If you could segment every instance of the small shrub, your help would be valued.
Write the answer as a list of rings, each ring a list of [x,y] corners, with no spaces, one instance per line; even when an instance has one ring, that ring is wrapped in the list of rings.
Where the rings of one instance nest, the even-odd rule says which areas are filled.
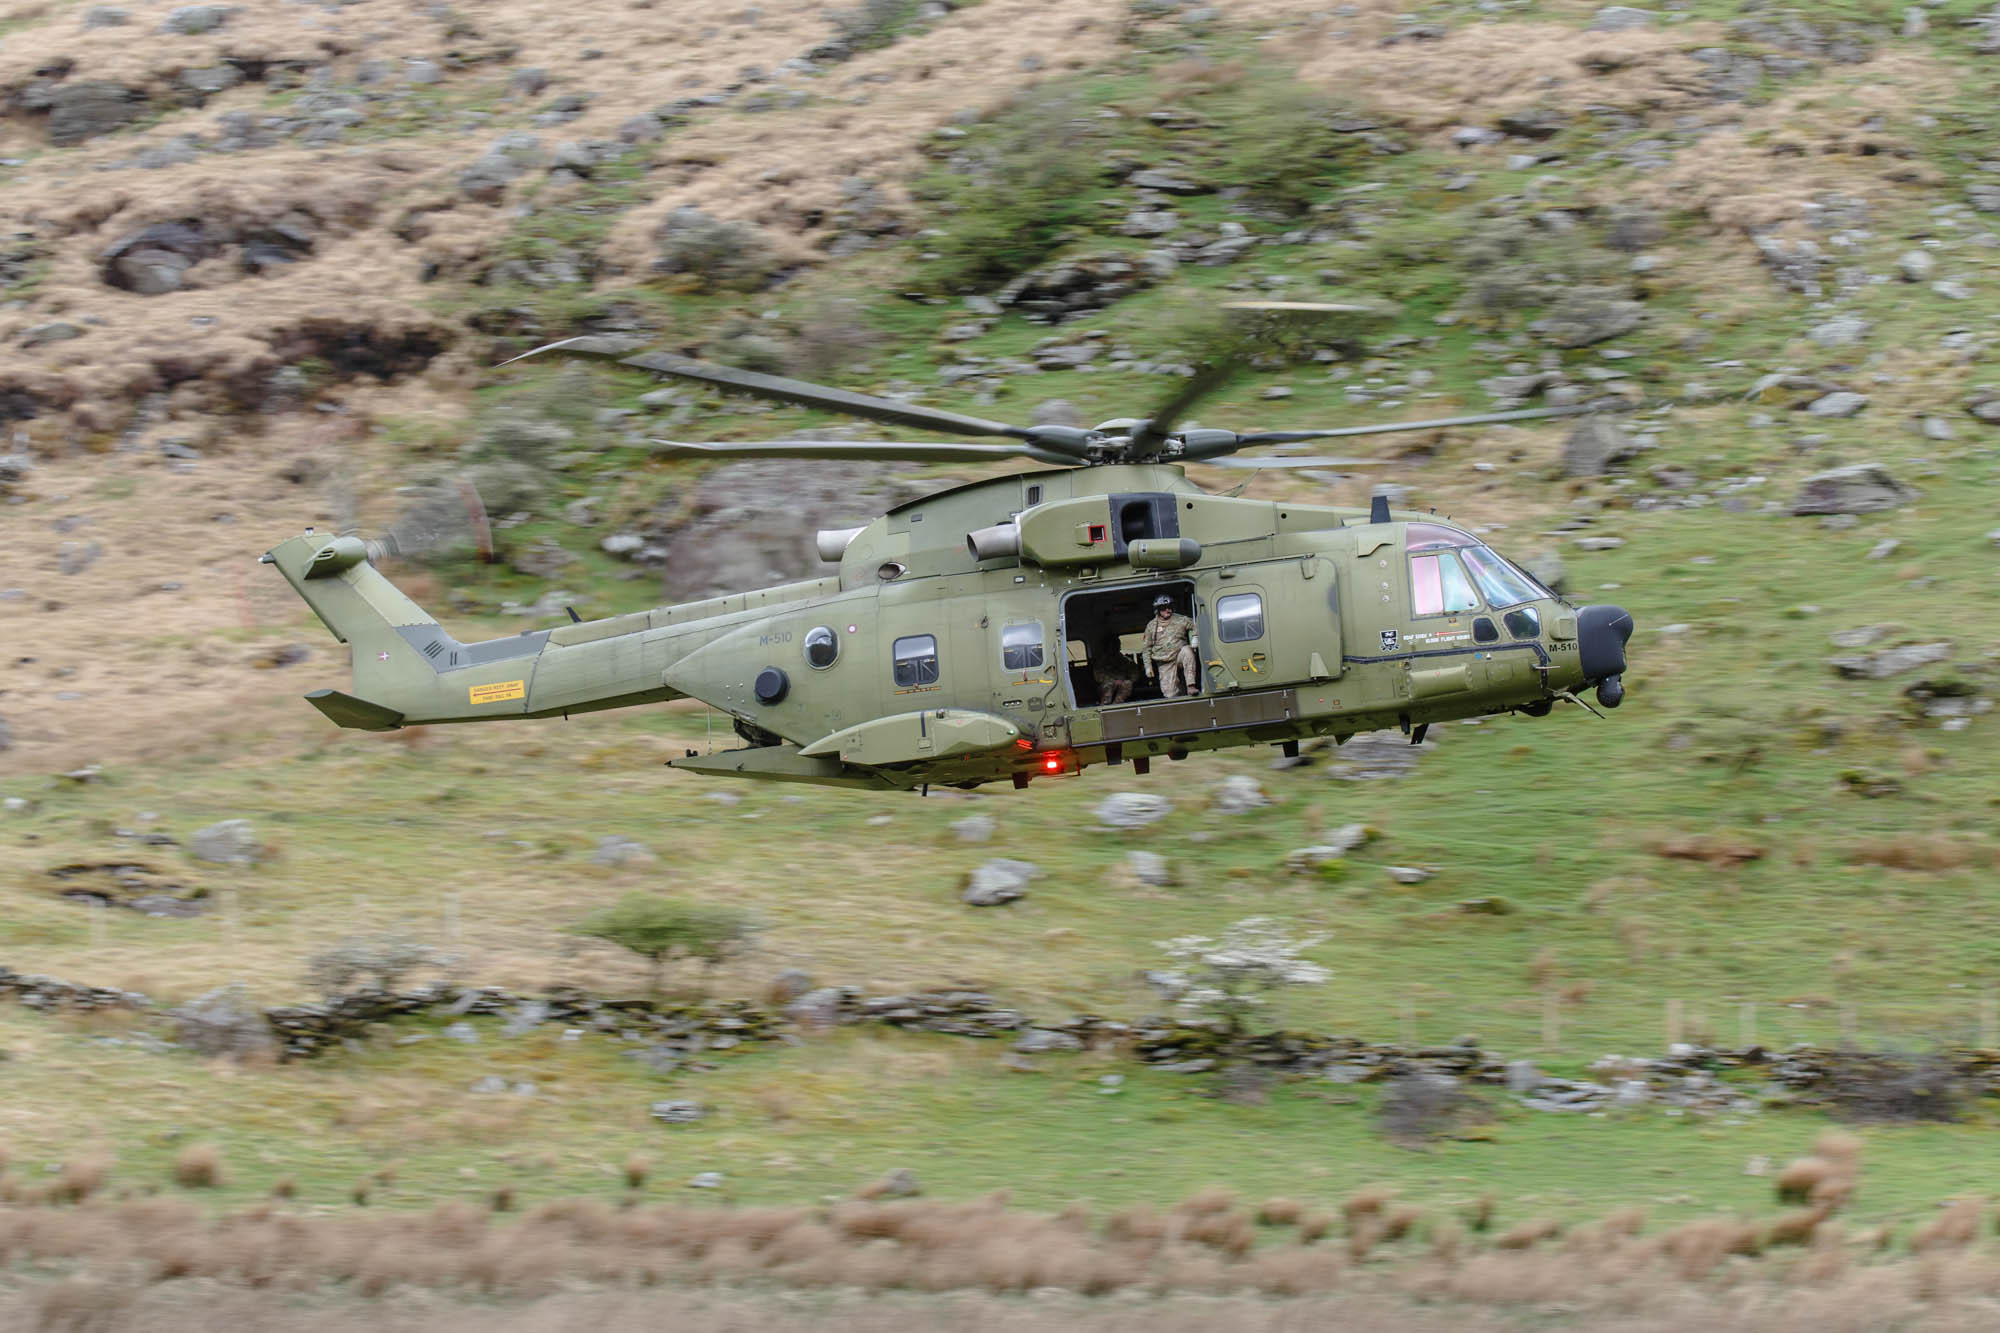
[[[911,19],[918,9],[917,0],[865,0],[851,9],[837,10],[830,16],[841,37],[849,46],[858,51],[874,50],[889,45],[894,39],[899,29]]]
[[[757,926],[747,914],[732,908],[700,905],[643,893],[631,893],[575,924],[570,933],[615,944],[645,958],[651,966],[650,985],[657,992],[665,966],[674,959],[695,959],[713,968],[753,938]]]
[[[220,1150],[213,1143],[201,1143],[188,1146],[175,1157],[171,1172],[174,1182],[184,1188],[215,1188],[223,1185],[226,1175]]]
[[[861,304],[854,299],[828,297],[814,302],[794,321],[792,347],[793,371],[812,379],[820,379],[831,375],[865,355],[881,341],[881,334],[866,321]]]
[[[1302,1214],[1298,1221],[1298,1242],[1303,1245],[1309,1245],[1321,1239],[1331,1231],[1335,1218],[1330,1211],[1323,1209],[1313,1209]]]
[[[399,934],[385,933],[376,935],[347,937],[332,947],[312,956],[307,962],[306,981],[330,998],[365,988],[393,991],[412,970],[443,961],[443,956],[429,946]]]
[[[1366,152],[1360,137],[1336,128],[1342,109],[1319,91],[1293,79],[1268,79],[1252,88],[1243,105],[1231,117],[1220,175],[1261,204],[1288,213],[1300,213],[1323,198]]]
[[[1247,1015],[1268,1002],[1264,994],[1284,987],[1323,984],[1331,974],[1324,966],[1298,956],[1321,941],[1319,937],[1294,938],[1272,918],[1254,917],[1235,922],[1221,937],[1191,936],[1160,942],[1160,946],[1180,968],[1166,976],[1179,988],[1179,1007],[1219,1022],[1232,1039],[1245,1035]]]
[[[295,1178],[289,1175],[280,1177],[273,1185],[271,1193],[274,1198],[288,1200],[295,1198],[297,1190]]]
[[[759,228],[748,223],[720,220],[692,207],[680,207],[668,215],[656,234],[655,272],[682,276],[700,290],[753,292],[764,288],[779,267],[779,260],[770,238]]]
[[[931,239],[930,279],[948,290],[968,290],[1002,282],[1033,267],[1061,247],[1073,235],[1084,234],[1094,213],[1094,193],[1100,184],[1095,123],[1088,104],[1071,89],[1043,85],[978,131],[950,163],[917,182],[916,193],[938,203],[943,234]]]
[[[626,1159],[622,1168],[622,1175],[628,1188],[638,1190],[644,1188],[650,1173],[651,1161],[642,1155],[634,1154]]]
[[[516,1191],[512,1185],[503,1185],[495,1189],[489,1197],[489,1209],[496,1213],[512,1211],[516,1205]]]

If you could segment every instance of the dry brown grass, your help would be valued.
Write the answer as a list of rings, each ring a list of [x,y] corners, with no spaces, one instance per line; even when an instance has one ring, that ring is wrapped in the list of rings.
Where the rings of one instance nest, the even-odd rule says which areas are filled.
[[[172,1165],[171,1175],[175,1183],[184,1188],[216,1188],[225,1183],[227,1174],[219,1147],[211,1143],[200,1143],[186,1147],[177,1154]]]
[[[1880,126],[1905,124],[1909,115],[1952,93],[1956,79],[1950,68],[1925,52],[1905,47],[1889,47],[1865,64],[1832,67],[1811,84],[1786,91],[1763,107],[1733,113],[1735,123],[1711,133],[1677,157],[1667,170],[1645,178],[1636,194],[1644,200],[1694,212],[1724,229],[1766,228],[1799,221],[1804,205],[1828,193],[1839,193],[1881,204],[1936,181],[1935,169],[1918,159],[1907,140]]]
[[[1269,1226],[1297,1225],[1305,1213],[1305,1206],[1297,1200],[1287,1197],[1275,1197],[1266,1200],[1258,1206],[1256,1214],[1259,1224]]]
[[[1978,1236],[1985,1211],[1986,1201],[1983,1197],[1973,1196],[1945,1204],[1938,1215],[1918,1228],[1911,1237],[1910,1249],[1913,1254],[1942,1250],[1961,1250],[1970,1245]]]
[[[1938,872],[1993,865],[1996,850],[1987,843],[1960,841],[1947,838],[1895,835],[1866,840],[1848,849],[1845,855],[1849,863],[1881,866],[1885,868],[1926,872]]]
[[[1860,1330],[1896,1322],[1890,1289],[1935,1303],[1990,1299],[2000,1275],[1995,1256],[1979,1246],[1982,1200],[1957,1200],[1919,1231],[1909,1258],[1861,1264],[1818,1207],[1768,1221],[1708,1218],[1647,1238],[1637,1210],[1621,1210],[1566,1234],[1553,1218],[1524,1222],[1483,1247],[1455,1223],[1432,1223],[1428,1248],[1405,1257],[1373,1246],[1417,1227],[1416,1210],[1380,1199],[1356,1212],[1360,1253],[1280,1242],[1254,1247],[1251,1216],[1212,1193],[1160,1213],[1116,1215],[1097,1233],[1078,1210],[1043,1216],[1010,1209],[999,1196],[960,1202],[843,1203],[827,1209],[660,1206],[618,1208],[600,1199],[552,1199],[504,1225],[488,1210],[456,1202],[424,1212],[307,1213],[268,1202],[237,1213],[210,1216],[177,1199],[0,1208],[0,1258],[51,1266],[77,1283],[122,1282],[114,1292],[88,1286],[37,1289],[61,1327],[125,1328],[117,1322],[75,1322],[165,1300],[178,1280],[197,1279],[212,1302],[259,1290],[305,1293],[337,1287],[374,1302],[406,1301],[421,1292],[460,1293],[488,1302],[536,1301],[557,1290],[753,1283],[891,1293],[1151,1293],[1157,1300],[1240,1290],[1290,1300],[1338,1290],[1346,1297],[1417,1300],[1407,1315],[1450,1301],[1457,1321],[1560,1308],[1601,1328],[1601,1317],[1654,1310],[1664,1321],[1646,1328],[1723,1326],[1722,1309],[1762,1309],[1758,1327],[1777,1327],[1832,1292],[1854,1307],[1836,1327]],[[1707,1280],[1733,1262],[1727,1283]]]

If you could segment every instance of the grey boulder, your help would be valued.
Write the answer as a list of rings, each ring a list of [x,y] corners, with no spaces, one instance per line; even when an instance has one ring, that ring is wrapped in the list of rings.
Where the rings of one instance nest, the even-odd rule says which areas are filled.
[[[1864,463],[1828,470],[1806,478],[1791,502],[1790,513],[1794,515],[1834,515],[1882,512],[1910,503],[1918,495],[1915,490],[1896,481],[1879,463]]]

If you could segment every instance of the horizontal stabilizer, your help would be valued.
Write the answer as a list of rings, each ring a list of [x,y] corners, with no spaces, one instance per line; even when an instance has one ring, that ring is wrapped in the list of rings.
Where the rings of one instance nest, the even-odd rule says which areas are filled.
[[[403,721],[404,714],[335,690],[317,690],[304,697],[328,718],[343,728],[380,731],[397,728]]]

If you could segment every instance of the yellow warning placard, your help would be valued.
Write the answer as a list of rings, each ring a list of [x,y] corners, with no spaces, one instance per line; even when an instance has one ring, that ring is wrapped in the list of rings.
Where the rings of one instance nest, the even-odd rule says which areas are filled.
[[[483,705],[525,698],[525,680],[469,686],[469,701],[471,705]]]

